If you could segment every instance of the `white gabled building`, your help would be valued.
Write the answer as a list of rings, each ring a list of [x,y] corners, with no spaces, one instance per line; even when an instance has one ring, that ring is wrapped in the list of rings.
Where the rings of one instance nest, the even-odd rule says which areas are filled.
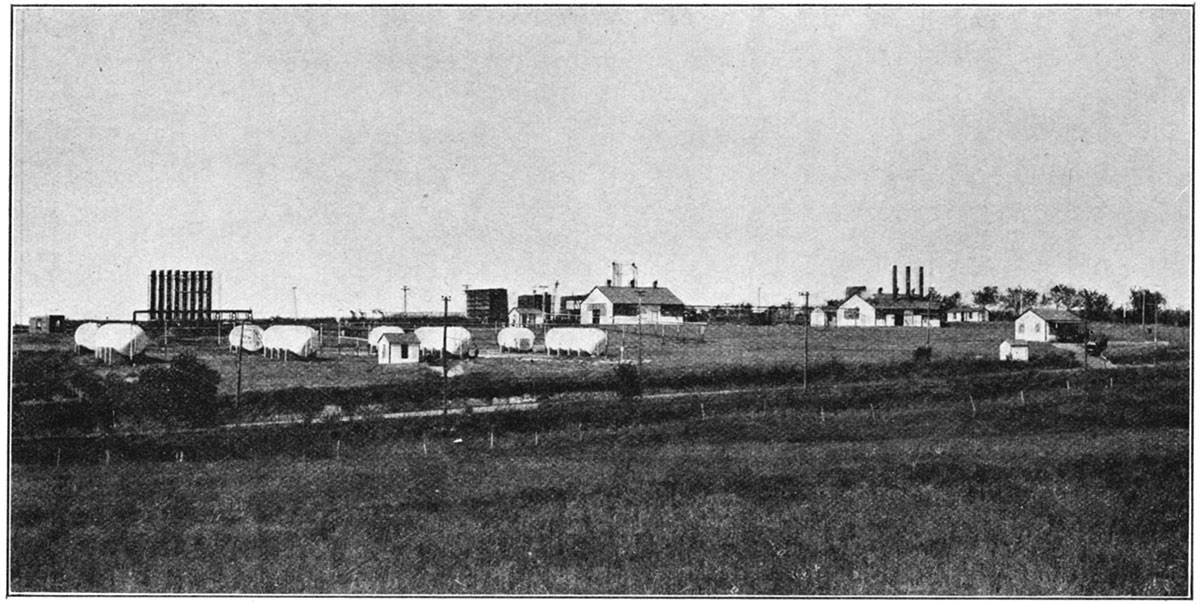
[[[876,325],[876,308],[859,294],[854,294],[841,303],[838,309],[835,323],[837,327],[870,327]]]
[[[390,332],[383,332],[377,341],[378,364],[402,364],[419,362],[419,340],[414,334]]]
[[[1055,309],[1035,308],[1024,312],[1014,322],[1014,336],[1015,340],[1046,342],[1075,340],[1083,334],[1083,320],[1068,311]]]
[[[580,323],[586,325],[619,324],[638,324],[640,307],[640,322],[646,324],[683,323],[684,303],[669,290],[658,286],[656,281],[651,287],[626,287],[598,286],[593,288],[581,303]]]

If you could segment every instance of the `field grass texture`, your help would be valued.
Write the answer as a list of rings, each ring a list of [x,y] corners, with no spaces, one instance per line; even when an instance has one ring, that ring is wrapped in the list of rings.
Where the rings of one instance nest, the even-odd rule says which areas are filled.
[[[1078,376],[1069,392],[1058,377],[1020,381],[1018,390],[955,391],[952,384],[896,387],[890,394],[850,389],[808,402],[792,388],[720,396],[708,394],[630,409],[631,402],[544,410],[496,423],[473,417],[454,430],[322,443],[322,456],[284,450],[247,459],[174,463],[128,462],[14,466],[11,478],[10,589],[19,592],[520,594],[691,594],[1182,596],[1190,594],[1188,559],[1188,371],[1178,367],[1121,372],[1116,380]]]

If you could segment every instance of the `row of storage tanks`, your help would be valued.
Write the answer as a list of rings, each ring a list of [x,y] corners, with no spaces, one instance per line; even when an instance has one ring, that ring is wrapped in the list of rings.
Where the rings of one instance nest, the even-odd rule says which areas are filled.
[[[321,346],[320,333],[311,327],[296,325],[275,325],[265,329],[254,325],[233,327],[227,338],[232,351],[240,346],[243,350],[271,355],[291,354],[303,357],[312,356]],[[131,323],[117,323],[101,324],[90,322],[79,325],[74,334],[76,347],[93,351],[97,357],[115,354],[132,358],[150,346],[150,339],[140,327]],[[545,342],[547,354],[603,355],[607,347],[607,335],[603,330],[592,328],[553,328],[546,333]],[[421,350],[439,354],[444,350],[451,356],[463,357],[468,353],[471,343],[471,333],[463,327],[421,327],[414,331]],[[502,352],[527,352],[533,349],[535,335],[530,329],[518,327],[507,327],[498,332],[497,342]],[[405,330],[394,326],[378,326],[369,333],[368,342],[373,347],[378,347],[387,333],[403,334]]]

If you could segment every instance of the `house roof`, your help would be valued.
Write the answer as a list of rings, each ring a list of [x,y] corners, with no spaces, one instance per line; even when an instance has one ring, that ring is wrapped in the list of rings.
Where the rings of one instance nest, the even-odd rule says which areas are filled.
[[[1066,323],[1082,323],[1082,319],[1068,311],[1049,308],[1034,308],[1027,311],[1033,313],[1039,317],[1049,322]]]
[[[642,292],[641,299],[642,304],[665,305],[681,305],[685,304],[668,289],[663,287],[620,287],[598,286],[593,289],[598,291],[614,304],[637,304],[639,300],[638,292]]]
[[[413,333],[383,333],[381,339],[387,341],[389,345],[402,344],[406,343],[411,344],[419,344],[419,340]]]
[[[878,309],[919,310],[927,310],[934,311],[939,310],[938,305],[929,299],[914,298],[910,298],[903,296],[894,296],[890,294],[878,294],[867,300],[871,305]]]

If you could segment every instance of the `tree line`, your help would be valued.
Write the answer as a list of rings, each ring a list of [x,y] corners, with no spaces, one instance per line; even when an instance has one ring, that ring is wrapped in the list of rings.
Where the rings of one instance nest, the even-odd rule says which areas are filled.
[[[1065,284],[1057,284],[1045,292],[1019,286],[1002,289],[997,286],[990,285],[970,292],[972,304],[990,309],[996,319],[1012,319],[1031,308],[1042,307],[1054,307],[1070,311],[1084,319],[1095,321],[1150,324],[1155,323],[1185,326],[1190,323],[1190,310],[1166,309],[1166,299],[1160,292],[1142,288],[1130,288],[1127,304],[1117,308],[1107,294],[1087,288],[1078,288]],[[963,297],[958,291],[941,299],[943,309],[961,305]],[[938,295],[932,288],[931,295]]]

